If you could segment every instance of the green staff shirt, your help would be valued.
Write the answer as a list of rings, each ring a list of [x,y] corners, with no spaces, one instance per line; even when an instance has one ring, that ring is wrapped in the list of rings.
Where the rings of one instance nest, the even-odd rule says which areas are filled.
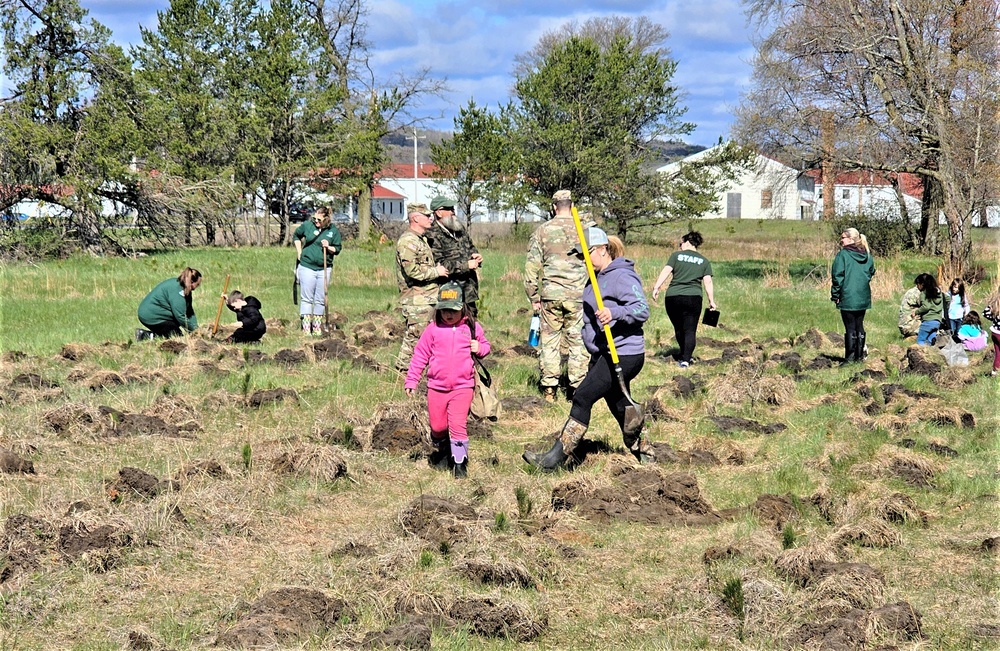
[[[299,262],[303,266],[314,271],[320,271],[324,269],[324,258],[322,241],[326,240],[335,251],[333,255],[339,254],[342,248],[341,234],[337,228],[331,224],[325,228],[319,228],[314,221],[309,220],[304,222],[295,230],[293,237],[302,241],[302,253]],[[331,266],[333,262],[332,256],[327,254],[327,267]]]
[[[664,293],[664,297],[681,296],[702,296],[702,279],[706,276],[712,276],[712,269],[711,264],[706,258],[696,251],[692,250],[680,250],[672,253],[667,263],[672,269],[672,278],[669,285]]]

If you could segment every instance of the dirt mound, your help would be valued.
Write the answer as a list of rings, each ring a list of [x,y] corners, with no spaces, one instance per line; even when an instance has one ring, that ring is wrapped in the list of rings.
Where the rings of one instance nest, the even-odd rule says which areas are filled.
[[[933,346],[923,346],[913,345],[908,348],[906,352],[906,368],[909,372],[921,374],[933,378],[946,367],[946,363],[944,357]]]
[[[609,485],[597,486],[586,480],[571,480],[555,486],[552,491],[552,506],[559,511],[574,508],[582,516],[595,521],[621,520],[639,523],[697,525],[721,523],[722,517],[702,498],[695,476],[687,473],[673,473],[664,475],[654,468],[629,468],[624,469]]]
[[[7,518],[2,536],[0,536],[0,585],[19,575],[34,571],[40,564],[39,557],[51,548],[56,536],[55,528],[44,520],[24,514],[16,514]]]
[[[133,413],[123,413],[106,406],[102,406],[98,408],[102,415],[110,417],[111,425],[108,435],[117,437],[140,436],[182,437],[182,433],[177,427],[168,423],[157,417]]]
[[[784,353],[775,355],[771,358],[780,365],[786,368],[793,373],[799,373],[802,369],[802,359],[799,353],[793,351],[789,351]]]
[[[455,567],[456,571],[477,583],[525,588],[534,587],[537,583],[525,567],[519,564],[500,560],[471,559]]]
[[[213,459],[195,461],[182,467],[175,475],[175,480],[178,481],[198,476],[206,476],[215,479],[229,479],[232,475],[221,463]]]
[[[350,345],[343,338],[329,337],[313,344],[313,351],[317,361],[326,360],[343,360],[350,361],[353,366],[358,366],[377,371],[382,370],[382,366],[376,361]]]
[[[872,611],[870,615],[869,626],[877,634],[885,635],[887,633],[893,637],[897,637],[907,640],[916,640],[925,639],[922,630],[922,615],[917,611],[906,601],[901,601],[886,605]]]
[[[37,374],[33,373],[22,373],[15,376],[11,381],[10,387],[21,387],[34,389],[55,388],[59,387],[59,383],[48,380]]]
[[[840,360],[837,358],[826,355],[820,355],[815,358],[807,365],[805,370],[809,371],[824,370],[833,368]]]
[[[702,387],[694,382],[693,379],[683,375],[678,375],[673,377],[674,386],[673,390],[673,394],[680,398],[690,398],[695,396],[701,391]]]
[[[291,389],[280,388],[278,389],[264,390],[258,391],[253,393],[248,400],[248,405],[253,408],[259,408],[265,405],[281,402],[288,400],[299,402],[299,398],[298,393]]]
[[[47,412],[43,415],[43,421],[52,429],[57,432],[67,432],[79,424],[88,428],[98,420],[98,414],[86,405],[70,403],[56,408]]]
[[[100,525],[91,531],[86,523],[81,522],[74,524],[67,524],[60,527],[57,548],[66,558],[75,559],[88,552],[99,550],[110,550],[133,545],[132,535],[127,531],[108,524]]]
[[[12,451],[4,448],[0,448],[0,473],[7,473],[12,474],[16,473],[31,474],[35,474],[35,470],[32,461],[23,458]]]
[[[787,425],[780,423],[774,423],[769,425],[765,425],[756,421],[739,417],[715,416],[709,416],[708,419],[721,429],[723,433],[729,434],[738,431],[748,431],[765,435],[770,435],[782,432],[787,429]]]
[[[320,591],[303,588],[283,588],[265,594],[246,609],[235,625],[218,635],[215,645],[239,648],[250,648],[276,645],[313,635],[332,628],[348,611],[346,603],[339,599],[330,598]]]
[[[165,352],[178,354],[187,350],[188,346],[182,339],[172,338],[164,341],[159,345],[158,350]]]
[[[159,480],[155,476],[140,469],[132,467],[124,467],[119,470],[117,479],[105,481],[105,491],[112,500],[117,500],[129,495],[135,495],[146,498],[153,498],[166,491],[176,491],[180,489],[180,484],[173,480]]]
[[[669,463],[685,465],[692,465],[715,466],[721,465],[719,458],[712,452],[708,450],[698,449],[692,449],[687,451],[677,450],[668,444],[664,443],[652,443],[655,452],[657,463],[665,464]]]
[[[794,502],[790,497],[770,494],[761,494],[750,508],[751,512],[764,522],[770,522],[776,529],[781,529],[787,521],[797,516],[797,511]]]
[[[536,621],[518,605],[511,603],[501,603],[489,598],[456,599],[449,610],[449,616],[456,620],[467,624],[471,632],[484,637],[505,638],[518,642],[528,642],[540,636],[548,626],[547,617]]]
[[[824,333],[816,328],[811,328],[805,333],[796,337],[793,341],[793,346],[797,347],[804,346],[818,349],[838,346],[842,346],[844,342],[843,336],[837,333],[830,332]]]
[[[376,422],[372,430],[371,449],[376,450],[385,450],[392,453],[409,453],[422,448],[425,444],[424,436],[414,425],[411,419],[407,419],[396,417],[385,417]]]
[[[361,649],[392,649],[423,650],[430,651],[432,634],[431,627],[420,621],[403,621],[395,624],[379,632],[368,633],[361,642]]]
[[[355,325],[351,330],[356,345],[365,349],[394,345],[399,345],[405,333],[405,325],[395,315],[384,312],[369,312],[364,315],[365,320]]]
[[[803,624],[788,640],[789,646],[796,648],[801,647],[826,651],[857,651],[863,647],[866,639],[865,626],[866,619],[864,611],[857,610],[845,616],[820,622]]]
[[[504,356],[507,354],[515,356],[534,357],[538,357],[538,350],[526,343],[520,343],[511,347],[500,356]]]
[[[103,370],[97,372],[85,381],[85,386],[94,391],[112,388],[126,384],[126,380],[124,376],[114,371]]]
[[[436,544],[452,546],[457,542],[465,540],[469,535],[472,527],[478,523],[480,518],[477,512],[470,506],[432,495],[421,495],[413,500],[403,512],[401,516],[401,523],[405,531]]]
[[[269,361],[287,366],[294,366],[306,363],[308,360],[307,354],[302,350],[288,349],[281,349],[271,357]]]
[[[1000,537],[991,537],[985,539],[979,546],[979,550],[988,554],[995,554],[1000,552]]]
[[[275,472],[304,475],[317,479],[331,482],[341,477],[347,476],[347,463],[341,455],[328,446],[306,445],[287,452],[282,453],[272,461],[272,468]]]

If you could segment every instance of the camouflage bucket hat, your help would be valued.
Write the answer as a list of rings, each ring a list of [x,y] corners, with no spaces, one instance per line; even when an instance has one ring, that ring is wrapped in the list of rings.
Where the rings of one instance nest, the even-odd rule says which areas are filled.
[[[437,310],[447,309],[454,310],[461,310],[464,305],[464,299],[462,286],[456,282],[448,282],[440,288],[438,295],[437,303],[434,308]]]

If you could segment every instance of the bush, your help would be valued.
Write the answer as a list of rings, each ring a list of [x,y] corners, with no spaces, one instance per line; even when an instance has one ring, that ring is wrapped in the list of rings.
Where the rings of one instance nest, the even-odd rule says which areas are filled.
[[[912,234],[912,226],[898,216],[898,209],[888,204],[878,204],[863,212],[850,212],[840,213],[829,223],[835,240],[845,229],[853,227],[866,236],[871,251],[878,256],[889,256],[915,249]]]

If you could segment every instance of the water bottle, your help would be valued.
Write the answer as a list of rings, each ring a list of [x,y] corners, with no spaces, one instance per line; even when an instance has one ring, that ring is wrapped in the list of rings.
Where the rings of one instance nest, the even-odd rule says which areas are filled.
[[[537,347],[539,345],[540,337],[540,318],[537,313],[533,315],[530,324],[528,338],[528,344],[533,347]]]

